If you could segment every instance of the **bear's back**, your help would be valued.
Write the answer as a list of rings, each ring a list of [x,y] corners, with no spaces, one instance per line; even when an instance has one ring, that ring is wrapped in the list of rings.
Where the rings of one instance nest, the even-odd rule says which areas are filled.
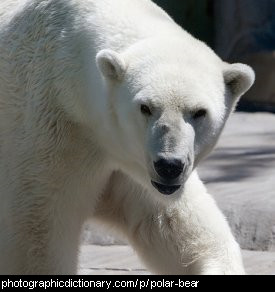
[[[170,35],[184,32],[170,17],[170,16],[150,0],[106,0],[98,1],[90,0],[90,1],[94,7],[94,19],[93,19],[96,29],[96,33],[99,37],[97,39],[99,48],[110,48],[119,51],[123,50],[140,40],[148,38],[157,37],[164,35]]]

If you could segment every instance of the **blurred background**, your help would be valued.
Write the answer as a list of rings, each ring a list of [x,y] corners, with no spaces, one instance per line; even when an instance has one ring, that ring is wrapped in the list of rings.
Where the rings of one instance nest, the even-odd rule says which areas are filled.
[[[175,21],[194,36],[205,42],[224,60],[231,62],[242,62],[251,65],[256,73],[256,81],[253,87],[241,100],[238,106],[238,110],[249,111],[266,111],[275,112],[275,0],[181,0],[153,0],[173,17]]]

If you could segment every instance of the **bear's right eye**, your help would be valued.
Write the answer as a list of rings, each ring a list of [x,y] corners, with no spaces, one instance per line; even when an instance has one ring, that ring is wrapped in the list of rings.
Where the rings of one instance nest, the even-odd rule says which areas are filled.
[[[142,104],[140,107],[141,113],[147,116],[153,115],[152,114],[150,108],[146,105]]]
[[[197,110],[194,114],[193,112],[193,119],[198,119],[202,117],[205,117],[207,113],[208,112],[204,109],[199,109],[201,110]]]

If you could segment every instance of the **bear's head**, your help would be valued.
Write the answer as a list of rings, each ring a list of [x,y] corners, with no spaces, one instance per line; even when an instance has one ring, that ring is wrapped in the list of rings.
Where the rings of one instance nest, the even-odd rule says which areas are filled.
[[[193,38],[184,42],[178,39],[173,40],[169,39],[169,43],[164,39],[159,39],[140,42],[120,54],[111,50],[103,50],[99,52],[96,59],[98,67],[104,79],[108,90],[109,126],[108,138],[103,142],[121,170],[152,192],[168,195],[173,194],[179,194],[190,174],[196,167],[201,159],[207,155],[214,147],[228,117],[234,108],[240,96],[246,92],[254,82],[254,72],[249,66],[242,64],[229,64],[222,61],[207,46]]]

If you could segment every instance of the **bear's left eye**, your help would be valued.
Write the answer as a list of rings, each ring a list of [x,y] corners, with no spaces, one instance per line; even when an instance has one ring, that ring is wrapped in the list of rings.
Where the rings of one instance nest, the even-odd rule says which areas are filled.
[[[192,117],[194,118],[192,119],[197,119],[203,117],[205,117],[207,113],[208,112],[204,109],[201,109],[199,110],[194,113],[193,113]]]
[[[141,113],[148,116],[152,115],[150,108],[146,105],[142,104],[140,107],[140,109]]]

